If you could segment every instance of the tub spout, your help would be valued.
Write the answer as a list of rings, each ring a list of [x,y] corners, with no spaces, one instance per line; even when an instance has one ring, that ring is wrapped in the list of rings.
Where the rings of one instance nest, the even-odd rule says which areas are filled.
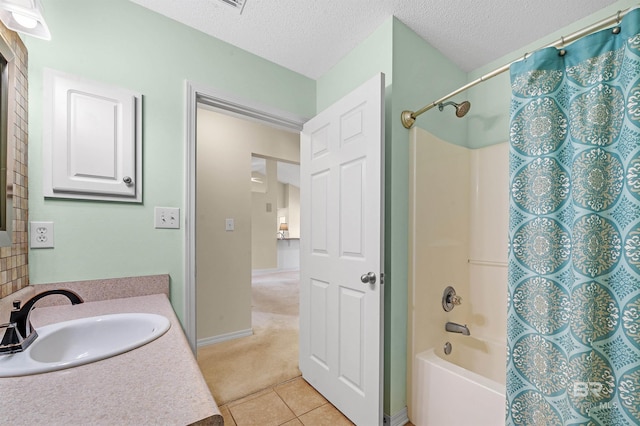
[[[469,336],[470,332],[467,326],[451,322],[447,322],[445,326],[445,329],[447,332],[460,333],[464,335]]]

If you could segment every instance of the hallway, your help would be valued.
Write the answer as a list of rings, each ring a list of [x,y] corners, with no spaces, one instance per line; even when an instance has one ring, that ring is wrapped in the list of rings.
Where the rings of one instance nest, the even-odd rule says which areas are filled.
[[[255,272],[252,276],[252,323],[253,335],[198,348],[198,363],[213,395],[218,404],[222,405],[294,378],[301,374],[298,368],[298,325],[299,271]]]

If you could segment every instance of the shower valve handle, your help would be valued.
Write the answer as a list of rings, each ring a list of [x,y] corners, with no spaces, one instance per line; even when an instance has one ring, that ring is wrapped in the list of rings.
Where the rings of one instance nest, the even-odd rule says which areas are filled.
[[[460,305],[462,302],[462,297],[457,295],[451,295],[448,299],[448,301],[454,305]]]
[[[455,290],[451,285],[445,288],[442,299],[442,305],[443,309],[447,312],[451,311],[454,307],[462,303],[462,297],[458,296]]]

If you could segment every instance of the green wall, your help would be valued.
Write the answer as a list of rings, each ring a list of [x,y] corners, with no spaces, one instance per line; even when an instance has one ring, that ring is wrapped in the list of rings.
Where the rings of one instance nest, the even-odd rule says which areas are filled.
[[[325,109],[342,97],[356,88],[380,72],[385,73],[385,82],[388,92],[393,79],[392,68],[393,43],[392,39],[393,23],[394,19],[389,18],[370,35],[339,62],[333,66],[330,70],[317,80],[317,111],[319,112]]]
[[[156,230],[153,226],[154,206],[178,206],[184,211],[185,79],[302,116],[312,116],[315,112],[316,82],[141,7],[127,0],[94,1],[78,0],[43,0],[46,18],[52,34],[51,42],[23,36],[29,52],[29,220],[54,221],[55,249],[29,250],[30,279],[33,284],[78,280],[168,273],[171,277],[171,299],[178,316],[182,318],[184,299],[184,226],[179,230]],[[43,71],[45,67],[137,91],[143,94],[143,204],[96,202],[42,198],[42,159]]]
[[[461,70],[440,52],[427,43],[409,28],[396,19],[394,27],[393,60],[394,77],[393,118],[394,137],[407,143],[403,151],[408,152],[408,131],[399,120],[403,110],[415,111],[458,88],[467,83],[467,74]],[[467,134],[466,129],[468,120],[457,118],[453,107],[447,107],[444,111],[440,111],[436,108],[432,109],[417,117],[415,125],[424,129],[442,139],[458,145],[465,146]],[[464,94],[452,99],[459,102],[465,99]]]

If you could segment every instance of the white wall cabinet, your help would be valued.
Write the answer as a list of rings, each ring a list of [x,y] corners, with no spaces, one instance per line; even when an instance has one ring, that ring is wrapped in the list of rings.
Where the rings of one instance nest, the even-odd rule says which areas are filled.
[[[46,68],[44,77],[45,91],[44,122],[44,196],[51,197],[108,200],[126,202],[142,202],[142,94],[125,89],[91,81]]]

